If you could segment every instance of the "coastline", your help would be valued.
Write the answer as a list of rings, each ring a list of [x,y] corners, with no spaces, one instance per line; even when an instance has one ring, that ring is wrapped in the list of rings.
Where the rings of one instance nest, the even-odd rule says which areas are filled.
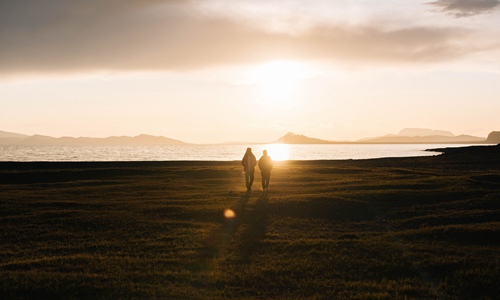
[[[29,162],[43,161],[52,162],[75,162],[154,161],[241,161],[242,153],[247,147],[251,147],[254,153],[258,154],[267,149],[274,160],[330,160],[363,159],[390,157],[409,157],[432,156],[437,154],[425,150],[432,148],[440,148],[452,146],[448,144],[371,144],[349,145],[335,145],[313,144],[305,145],[274,144],[270,145],[222,145],[158,146],[33,146],[0,146],[0,161],[6,162],[10,161]],[[469,147],[474,145],[463,145],[452,145],[458,147]]]
[[[232,160],[228,161],[222,160],[167,160],[163,161],[159,160],[153,160],[151,161],[146,160],[142,161],[0,161],[0,169],[7,169],[36,166],[42,169],[53,168],[57,168],[61,166],[74,167],[76,168],[84,166],[117,167],[122,167],[134,165],[138,167],[185,166],[211,166],[224,165],[231,166],[235,164],[239,164],[240,160]],[[477,145],[462,147],[456,147],[434,148],[425,149],[426,152],[435,152],[437,155],[425,156],[391,157],[365,158],[355,159],[328,159],[306,160],[284,160],[274,162],[280,164],[287,163],[316,164],[331,163],[347,161],[355,161],[400,160],[426,160],[438,156],[446,159],[451,158],[458,159],[461,157],[465,159],[484,160],[497,161],[500,150],[500,144],[495,145]],[[480,155],[483,157],[476,157]]]

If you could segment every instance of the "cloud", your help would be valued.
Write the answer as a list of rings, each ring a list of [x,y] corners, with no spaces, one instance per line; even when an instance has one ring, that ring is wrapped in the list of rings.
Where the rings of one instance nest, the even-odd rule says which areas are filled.
[[[427,3],[439,9],[440,11],[448,13],[457,17],[467,17],[490,12],[499,7],[500,5],[500,1],[496,0],[440,0],[432,2]]]
[[[353,26],[331,25],[319,25],[297,33],[277,32],[237,20],[204,13],[196,8],[196,1],[163,1],[159,0],[141,1],[124,0],[80,1],[51,0],[43,1],[5,1],[0,2],[0,74],[60,72],[83,72],[103,70],[129,71],[142,70],[189,70],[221,65],[246,64],[275,59],[323,60],[349,64],[431,63],[455,59],[479,50],[467,44],[468,32],[457,28],[410,27],[386,29],[376,24],[369,24]]]
[[[440,29],[420,27],[386,30],[372,26],[363,27],[339,27],[317,28],[304,37],[301,44],[309,46],[309,53],[315,56],[343,61],[366,63],[409,63],[436,62],[451,60],[464,55],[473,49],[459,46],[459,40],[467,35],[466,31],[454,29]]]

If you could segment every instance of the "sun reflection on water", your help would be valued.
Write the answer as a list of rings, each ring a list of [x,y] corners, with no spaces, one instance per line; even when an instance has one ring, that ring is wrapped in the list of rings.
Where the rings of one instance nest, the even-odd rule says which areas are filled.
[[[289,160],[290,158],[290,146],[286,144],[270,144],[265,146],[267,150],[269,155],[273,160],[278,161],[282,161]]]

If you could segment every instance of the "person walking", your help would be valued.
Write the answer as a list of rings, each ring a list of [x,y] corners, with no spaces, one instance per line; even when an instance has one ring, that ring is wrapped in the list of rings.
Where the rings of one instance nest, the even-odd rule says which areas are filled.
[[[243,167],[245,176],[245,180],[246,184],[247,192],[250,191],[253,184],[254,178],[255,167],[257,164],[256,158],[254,154],[252,152],[251,148],[247,148],[246,152],[243,158],[241,163]]]
[[[271,173],[271,171],[273,167],[273,162],[271,158],[268,154],[267,150],[264,150],[262,156],[259,160],[258,164],[260,171],[261,169],[262,183],[262,187],[263,191],[267,191],[268,189]]]

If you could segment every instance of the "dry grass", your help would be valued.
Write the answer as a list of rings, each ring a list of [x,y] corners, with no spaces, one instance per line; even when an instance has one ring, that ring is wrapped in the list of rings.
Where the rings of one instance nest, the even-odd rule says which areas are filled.
[[[498,156],[472,161],[452,155],[442,157],[316,162],[283,162],[277,164],[271,178],[271,190],[265,195],[258,189],[260,177],[257,173],[253,192],[246,193],[238,162],[66,163],[32,163],[16,164],[0,163],[0,294],[9,299],[114,299],[118,298],[137,299],[407,299],[493,299],[498,297],[500,222],[500,167]],[[222,214],[228,207],[235,212],[236,218],[228,219]]]

